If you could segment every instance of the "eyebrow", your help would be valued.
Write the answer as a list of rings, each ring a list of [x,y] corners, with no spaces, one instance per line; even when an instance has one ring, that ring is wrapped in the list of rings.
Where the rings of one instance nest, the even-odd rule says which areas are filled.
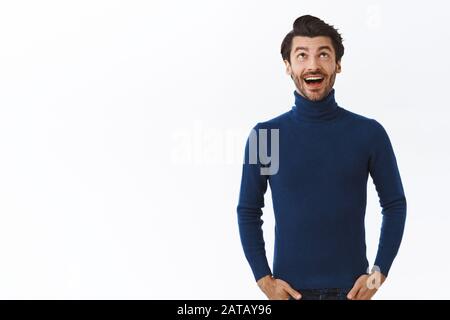
[[[326,45],[324,46],[320,46],[318,49],[318,51],[323,50],[327,50],[332,51],[330,46]],[[296,47],[294,51],[295,52],[297,52],[299,50],[309,51],[310,50],[306,47]]]
[[[326,45],[327,46],[322,46],[317,49],[319,50],[327,50],[332,51],[331,47]]]

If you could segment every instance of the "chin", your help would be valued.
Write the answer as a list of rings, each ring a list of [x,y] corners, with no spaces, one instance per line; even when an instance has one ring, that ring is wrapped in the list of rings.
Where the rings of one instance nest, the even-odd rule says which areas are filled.
[[[326,92],[318,92],[316,93],[309,93],[305,96],[310,100],[313,101],[317,101],[321,100],[326,97]]]

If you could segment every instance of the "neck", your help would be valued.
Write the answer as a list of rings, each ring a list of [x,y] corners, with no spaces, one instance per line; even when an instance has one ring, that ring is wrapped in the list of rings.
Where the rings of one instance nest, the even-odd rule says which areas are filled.
[[[334,119],[339,114],[339,109],[334,96],[334,90],[333,87],[330,91],[323,99],[315,101],[310,100],[305,97],[301,95],[296,91],[294,91],[295,101],[295,105],[292,109],[294,116],[300,120],[317,122],[328,121]]]

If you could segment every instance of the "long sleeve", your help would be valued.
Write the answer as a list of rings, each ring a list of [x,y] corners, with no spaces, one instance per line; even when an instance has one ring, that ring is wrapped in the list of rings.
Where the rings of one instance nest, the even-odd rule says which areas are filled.
[[[249,153],[256,151],[250,146],[254,146],[257,139],[257,126],[255,126],[246,143],[239,198],[237,209],[237,214],[240,237],[243,249],[247,260],[251,268],[256,281],[263,277],[272,273],[267,260],[262,228],[263,222],[262,218],[264,203],[264,195],[267,189],[267,176],[260,173],[261,165],[259,161],[252,161],[252,155]]]
[[[407,207],[406,200],[394,152],[388,135],[382,125],[373,119],[376,128],[374,138],[371,147],[371,153],[369,163],[369,171],[379,197],[380,206],[382,207],[382,223],[377,254],[374,265],[379,267],[381,273],[387,276],[399,249],[402,240],[405,223]]]

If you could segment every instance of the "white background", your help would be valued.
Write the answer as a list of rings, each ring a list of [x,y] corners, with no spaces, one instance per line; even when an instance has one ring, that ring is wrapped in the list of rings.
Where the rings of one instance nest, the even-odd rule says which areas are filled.
[[[336,101],[346,109],[379,120],[387,130],[394,147],[408,202],[408,216],[403,243],[386,282],[375,299],[448,299],[450,261],[447,247],[450,240],[449,193],[449,77],[450,65],[449,8],[445,1],[131,1],[0,1],[0,299],[266,299],[256,284],[240,244],[236,215],[244,142],[254,124],[288,111],[294,103],[293,84],[285,73],[279,49],[283,38],[299,15],[313,14],[336,26],[342,34],[346,51],[342,61],[343,72],[336,79]],[[369,262],[374,263],[381,221],[381,209],[370,177],[366,224]],[[268,259],[273,260],[273,214],[269,191],[263,217]]]

